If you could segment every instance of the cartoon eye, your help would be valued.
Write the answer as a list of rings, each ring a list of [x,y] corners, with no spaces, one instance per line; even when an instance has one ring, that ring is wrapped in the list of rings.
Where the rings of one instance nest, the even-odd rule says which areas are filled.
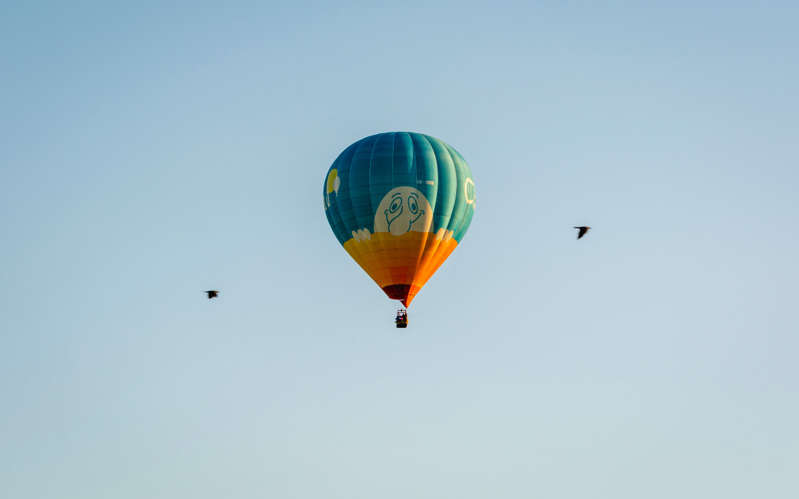
[[[390,213],[394,213],[398,211],[400,208],[402,203],[402,199],[399,197],[395,197],[392,201],[389,208]]]
[[[418,202],[415,196],[409,196],[408,201],[408,207],[411,213],[414,214],[418,213]]]

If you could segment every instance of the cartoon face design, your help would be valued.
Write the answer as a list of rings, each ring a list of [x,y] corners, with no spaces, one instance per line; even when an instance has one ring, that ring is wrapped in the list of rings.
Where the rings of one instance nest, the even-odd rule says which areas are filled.
[[[427,232],[432,222],[432,210],[426,197],[417,188],[406,186],[391,189],[382,199],[376,211],[374,224],[375,232],[388,232],[396,236],[412,231],[421,232]]]

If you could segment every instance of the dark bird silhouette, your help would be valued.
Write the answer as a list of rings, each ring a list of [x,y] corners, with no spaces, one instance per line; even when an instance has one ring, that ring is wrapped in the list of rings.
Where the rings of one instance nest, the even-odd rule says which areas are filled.
[[[584,236],[588,231],[592,227],[588,226],[574,226],[575,229],[578,229],[578,233],[577,238],[578,240]]]
[[[208,299],[210,299],[218,297],[219,291],[215,290],[208,290],[204,292],[208,295]]]

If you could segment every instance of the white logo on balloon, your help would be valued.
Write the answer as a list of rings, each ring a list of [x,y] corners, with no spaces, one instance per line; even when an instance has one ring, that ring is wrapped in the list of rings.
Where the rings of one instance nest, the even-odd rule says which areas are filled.
[[[467,204],[473,204],[475,201],[475,186],[473,181],[471,178],[467,178],[464,183],[464,192],[465,200]]]
[[[393,235],[398,236],[412,231],[419,232],[428,232],[432,223],[433,211],[426,197],[417,188],[406,186],[394,188],[385,195],[381,201],[375,214],[374,224],[375,232],[389,232]]]

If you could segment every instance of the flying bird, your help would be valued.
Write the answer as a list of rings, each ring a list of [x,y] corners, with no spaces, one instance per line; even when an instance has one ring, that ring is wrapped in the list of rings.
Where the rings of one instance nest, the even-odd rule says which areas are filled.
[[[204,292],[208,295],[208,299],[210,299],[218,297],[219,291],[217,290],[208,290]]]
[[[588,231],[592,227],[588,226],[574,226],[575,229],[578,229],[578,233],[577,238],[578,240],[584,236]]]

